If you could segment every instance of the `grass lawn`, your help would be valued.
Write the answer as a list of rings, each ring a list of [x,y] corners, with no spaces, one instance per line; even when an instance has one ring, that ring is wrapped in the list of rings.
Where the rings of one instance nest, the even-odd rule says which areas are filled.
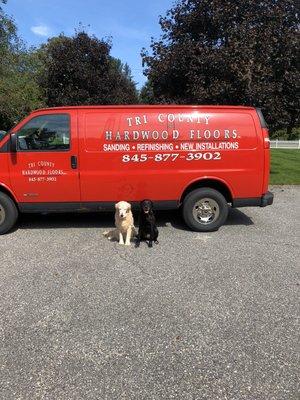
[[[300,184],[300,150],[278,149],[271,149],[271,167],[270,184],[276,185],[277,184]]]

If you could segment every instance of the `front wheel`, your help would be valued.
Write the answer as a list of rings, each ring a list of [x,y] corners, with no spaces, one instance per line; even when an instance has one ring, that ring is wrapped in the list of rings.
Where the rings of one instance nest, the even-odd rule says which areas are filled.
[[[228,205],[226,200],[222,194],[215,189],[207,188],[200,188],[189,193],[185,198],[183,204],[183,217],[187,225],[194,231],[205,232],[214,231],[224,224],[228,215]]]
[[[7,233],[15,224],[18,216],[18,211],[16,206],[12,199],[7,195],[3,193],[0,192],[0,235],[3,234]]]

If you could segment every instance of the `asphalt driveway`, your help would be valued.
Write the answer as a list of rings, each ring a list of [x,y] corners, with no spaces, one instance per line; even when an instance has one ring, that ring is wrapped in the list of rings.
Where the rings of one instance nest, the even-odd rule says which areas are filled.
[[[160,244],[149,250],[144,243],[137,249],[108,242],[101,233],[112,225],[112,215],[93,215],[23,216],[17,230],[0,238],[0,399],[18,399],[166,399],[295,400],[299,398],[298,383],[299,349],[297,317],[299,313],[299,285],[300,187],[275,187],[275,204],[271,207],[231,210],[227,224],[217,232],[206,234],[196,233],[186,230],[178,214],[165,212],[158,215]]]

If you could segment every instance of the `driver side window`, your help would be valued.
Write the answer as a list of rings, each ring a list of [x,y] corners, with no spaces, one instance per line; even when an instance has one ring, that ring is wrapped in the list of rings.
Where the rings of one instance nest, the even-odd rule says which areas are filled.
[[[18,151],[64,151],[70,149],[70,119],[68,114],[50,114],[48,115],[42,115],[33,118],[20,129],[17,133],[17,147]]]

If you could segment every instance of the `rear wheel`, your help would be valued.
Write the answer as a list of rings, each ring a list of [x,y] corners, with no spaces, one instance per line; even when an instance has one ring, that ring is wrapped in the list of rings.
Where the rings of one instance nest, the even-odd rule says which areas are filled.
[[[0,234],[4,234],[8,232],[15,224],[18,217],[18,211],[16,206],[12,199],[7,195],[3,193],[0,192]]]
[[[192,230],[202,232],[207,232],[216,230],[225,223],[228,215],[228,205],[226,200],[222,194],[215,189],[207,188],[201,188],[193,191],[186,196],[183,203],[183,217],[186,223]]]

